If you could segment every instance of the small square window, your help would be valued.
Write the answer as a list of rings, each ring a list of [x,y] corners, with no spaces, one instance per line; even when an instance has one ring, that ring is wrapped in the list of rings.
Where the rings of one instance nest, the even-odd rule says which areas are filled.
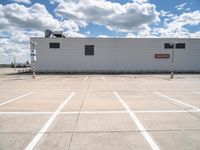
[[[177,49],[185,49],[185,43],[177,43],[176,46]]]
[[[164,46],[165,49],[173,49],[173,44],[171,43],[165,43]]]
[[[49,47],[52,48],[60,48],[60,43],[49,43]]]
[[[94,45],[85,45],[85,54],[86,56],[90,55],[93,56],[94,54]]]

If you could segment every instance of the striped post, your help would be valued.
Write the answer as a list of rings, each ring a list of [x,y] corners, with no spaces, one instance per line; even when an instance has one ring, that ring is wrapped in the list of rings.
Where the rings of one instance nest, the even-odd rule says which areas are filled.
[[[171,73],[170,78],[173,79],[174,77],[174,52],[176,44],[176,43],[177,42],[173,43],[172,55],[171,62]]]
[[[172,63],[171,68],[171,74],[170,78],[174,78],[174,63]]]
[[[33,75],[32,74],[32,79],[35,79],[36,76],[35,71],[35,62],[33,61],[32,69]]]

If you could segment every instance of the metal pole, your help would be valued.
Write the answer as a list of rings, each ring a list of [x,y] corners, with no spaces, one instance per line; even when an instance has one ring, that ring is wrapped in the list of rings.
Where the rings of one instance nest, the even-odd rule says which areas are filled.
[[[172,55],[171,64],[171,76],[170,77],[171,79],[174,78],[174,52],[176,44],[177,43],[173,43]]]

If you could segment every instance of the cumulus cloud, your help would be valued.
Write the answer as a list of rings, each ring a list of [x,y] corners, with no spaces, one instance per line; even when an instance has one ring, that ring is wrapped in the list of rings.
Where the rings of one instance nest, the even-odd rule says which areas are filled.
[[[57,15],[64,18],[65,19],[71,19],[80,24],[81,23],[82,25],[86,25],[90,23],[106,26],[108,29],[113,30],[125,32],[136,30],[139,30],[145,28],[142,26],[147,25],[159,21],[159,14],[156,10],[156,9],[155,5],[148,3],[144,0],[140,1],[139,0],[124,4],[109,2],[111,1],[101,0],[64,0],[66,1],[61,1],[55,11]],[[143,4],[142,5],[139,3],[143,2]]]
[[[162,37],[175,37],[179,38],[188,37],[200,37],[197,33],[193,33],[188,30],[187,26],[199,26],[200,24],[200,11],[196,11],[192,12],[184,13],[178,16],[177,15],[172,18],[169,22],[165,22],[165,27],[157,28],[154,29],[153,34]]]
[[[31,1],[29,0],[12,0],[13,2],[22,3],[31,4]]]
[[[131,33],[126,33],[128,34],[124,37],[127,38],[136,38],[137,36],[135,34]]]
[[[12,3],[14,4],[9,4],[4,6],[0,5],[0,28],[16,27],[23,28],[29,28],[33,29],[42,30],[47,29],[45,28],[55,29],[59,27],[59,22],[53,18],[54,17],[50,14],[49,14],[44,5],[37,3],[29,7],[25,7],[24,5],[20,5],[16,3]]]
[[[27,31],[20,29],[22,30],[17,29],[17,30],[13,28],[8,31],[4,30],[0,31],[0,35],[2,35],[2,38],[0,38],[0,52],[2,56],[0,60],[0,64],[3,63],[11,63],[9,62],[13,61],[13,57],[15,57],[17,58],[17,62],[26,62],[30,57],[29,58],[30,53],[29,42],[31,36],[44,36],[44,33],[41,31]],[[6,34],[7,36],[4,35]]]
[[[81,33],[69,30],[65,32],[64,31],[64,35],[67,37],[83,37],[81,38],[88,37],[86,35]]]
[[[179,16],[175,17],[174,20],[173,22],[172,20],[172,22],[168,24],[168,27],[172,29],[172,28],[175,29],[181,28],[185,26],[186,25],[199,25],[200,23],[200,11],[193,11],[195,12],[184,13]]]
[[[79,29],[78,25],[72,20],[66,20],[62,21],[54,18],[47,10],[44,5],[40,4],[37,3],[29,7],[16,3],[11,3],[13,4],[1,5],[0,6],[0,50],[1,56],[0,63],[10,63],[13,59],[13,57],[17,55],[18,61],[24,62],[23,61],[29,60],[29,43],[30,37],[35,36],[44,36],[44,29],[58,30],[62,30],[66,32],[68,36],[73,37],[77,36],[80,37],[84,37],[84,35],[80,33],[78,33]]]
[[[164,18],[163,25],[159,27],[150,28],[146,27],[146,29],[133,32],[129,32],[125,37],[132,38],[144,38],[142,37],[161,38],[200,38],[200,31],[190,31],[188,27],[193,28],[191,27],[196,27],[200,25],[200,11],[195,11],[191,12],[183,13],[179,15],[172,14],[169,12],[161,11],[161,14]],[[170,15],[171,17],[167,16]]]
[[[65,29],[67,29],[71,31],[79,31],[79,26],[72,20],[64,20],[61,24],[61,26]]]

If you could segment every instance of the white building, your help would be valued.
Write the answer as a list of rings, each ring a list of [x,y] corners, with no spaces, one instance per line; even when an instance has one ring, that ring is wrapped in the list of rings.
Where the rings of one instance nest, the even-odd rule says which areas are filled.
[[[180,72],[200,72],[200,39],[185,38],[181,39],[165,38],[75,38],[53,37],[31,37],[31,42],[37,43],[36,47],[37,54],[36,71],[39,72],[111,72],[109,73],[116,72],[123,73],[136,72],[169,72],[171,69],[172,54],[173,48],[173,43],[175,43],[174,56],[174,67],[175,71]]]

